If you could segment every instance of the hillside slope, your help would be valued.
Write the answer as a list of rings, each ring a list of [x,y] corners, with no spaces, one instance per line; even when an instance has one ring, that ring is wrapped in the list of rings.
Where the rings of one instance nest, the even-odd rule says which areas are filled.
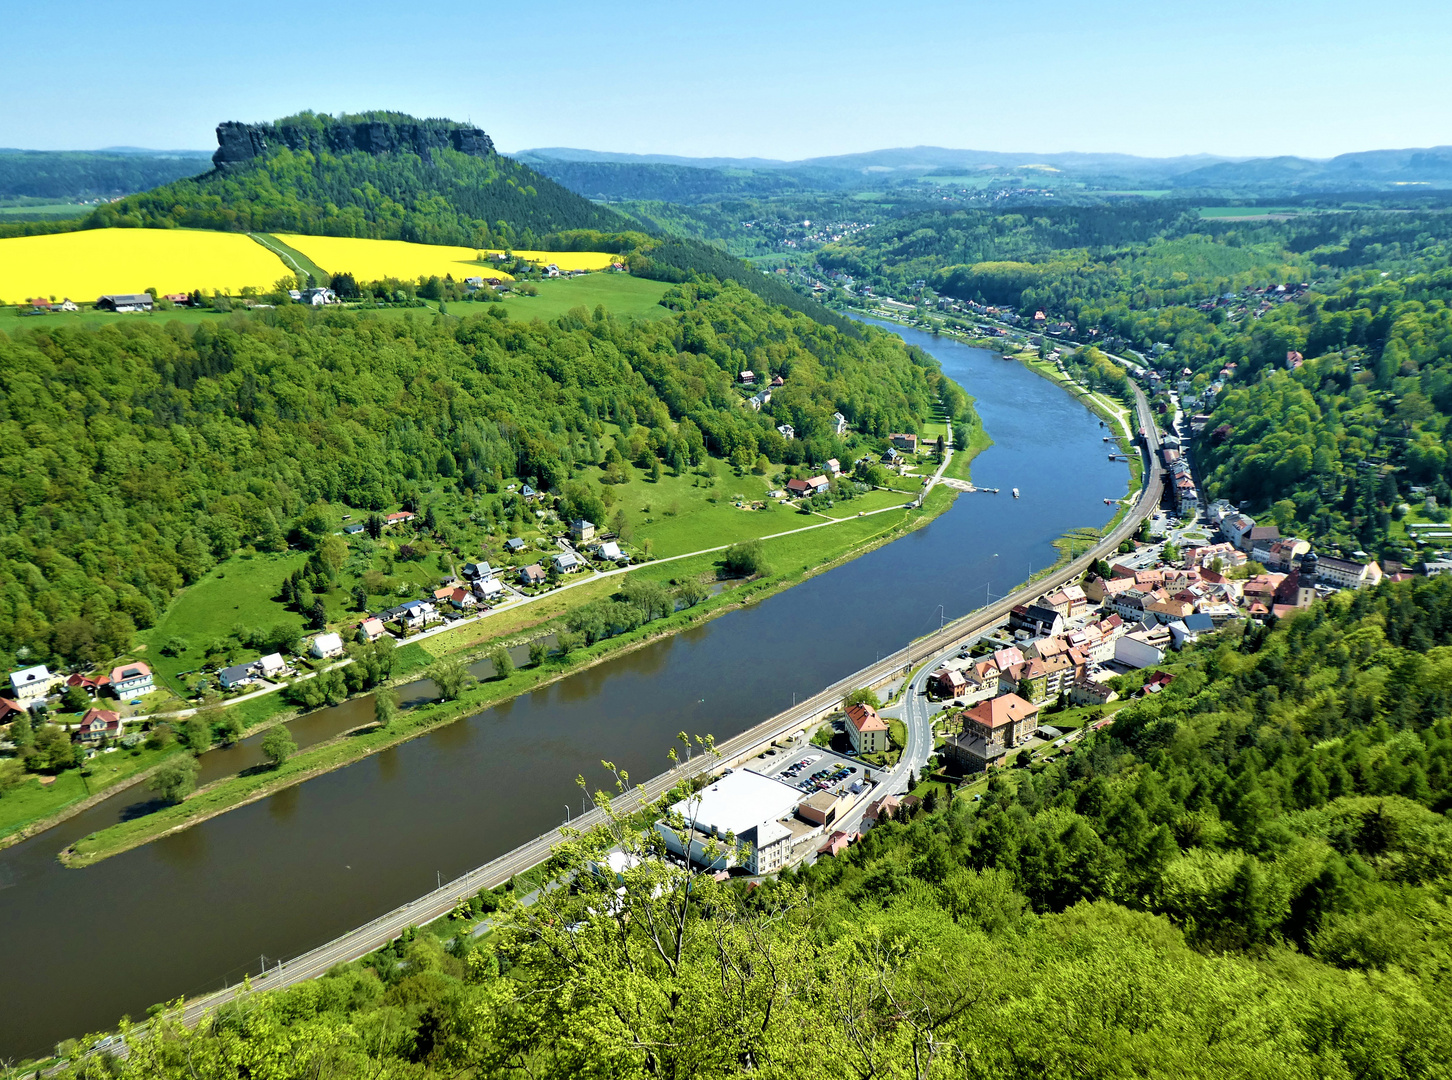
[[[400,113],[378,112],[333,117],[306,112],[267,124],[224,123],[217,128],[219,145],[211,171],[108,204],[85,219],[85,226],[183,227],[240,231],[276,231],[407,240],[439,244],[529,247],[546,234],[567,229],[620,227],[623,219],[496,151],[487,133],[449,120],[420,120]]]

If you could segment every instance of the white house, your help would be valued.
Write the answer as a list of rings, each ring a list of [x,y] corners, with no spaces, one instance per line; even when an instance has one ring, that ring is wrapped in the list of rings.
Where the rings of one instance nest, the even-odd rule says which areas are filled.
[[[338,633],[325,633],[315,637],[311,643],[310,652],[313,657],[321,659],[327,659],[341,656],[344,650],[343,641]]]
[[[844,415],[836,411],[833,415],[834,428],[835,434],[841,435],[846,431],[847,425],[847,421]]]
[[[280,675],[287,666],[279,652],[262,656],[254,665],[258,674],[266,678],[271,678]]]
[[[777,427],[778,432],[785,440],[792,440],[795,438],[794,427],[790,424],[782,424]]]
[[[473,584],[473,592],[482,601],[489,602],[503,594],[504,587],[501,581],[494,577],[481,578]]]
[[[554,557],[553,562],[555,569],[562,573],[572,572],[582,565],[580,558],[573,551],[566,551]]]
[[[30,703],[49,694],[51,690],[60,680],[60,676],[51,674],[45,665],[37,665],[14,672],[10,676],[14,698],[28,708]]]
[[[595,553],[599,559],[618,562],[622,560],[626,557],[619,547],[618,543],[614,541],[607,541],[597,546]]]
[[[150,693],[154,688],[153,675],[148,665],[141,662],[130,662],[113,668],[110,674],[110,685],[113,692],[119,698]]]

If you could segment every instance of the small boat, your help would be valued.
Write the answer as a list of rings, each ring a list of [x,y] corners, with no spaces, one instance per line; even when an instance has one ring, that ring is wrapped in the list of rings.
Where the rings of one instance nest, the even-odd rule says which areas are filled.
[[[1020,493],[1018,488],[1014,487],[1012,490],[1012,494],[1015,499],[1020,498]]]
[[[1107,505],[1113,505],[1114,500],[1108,498],[1104,498],[1103,502]]]
[[[1106,436],[1104,437],[1103,438],[1103,442],[1107,443],[1110,441],[1110,437]]]

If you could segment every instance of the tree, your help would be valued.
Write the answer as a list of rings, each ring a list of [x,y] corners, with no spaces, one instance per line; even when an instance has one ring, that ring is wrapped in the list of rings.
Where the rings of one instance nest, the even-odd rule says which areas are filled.
[[[182,802],[191,792],[195,790],[199,766],[195,758],[188,754],[179,754],[168,759],[148,781],[148,788],[162,800],[173,805]]]
[[[693,577],[684,578],[677,586],[675,593],[677,600],[685,607],[695,607],[709,597],[709,588],[699,578]]]
[[[514,664],[507,648],[501,646],[490,653],[490,659],[496,679],[506,679],[514,672]]]
[[[67,686],[62,696],[62,708],[69,712],[80,712],[90,708],[92,700],[89,694],[79,686]]]
[[[538,666],[544,662],[548,654],[548,647],[543,638],[536,638],[529,643],[529,661],[532,666]]]
[[[439,694],[440,700],[447,701],[456,700],[468,686],[473,684],[474,679],[463,659],[455,657],[442,659],[428,669],[427,675],[434,682]]]
[[[183,722],[180,735],[183,742],[193,755],[199,755],[211,747],[212,737],[211,726],[203,716],[199,714],[191,717]]]
[[[384,729],[389,728],[399,715],[400,710],[396,692],[391,689],[381,689],[374,694],[375,712],[375,719],[380,727]]]
[[[245,729],[239,717],[232,710],[222,710],[219,718],[214,725],[214,730],[219,741],[225,745],[231,745],[240,740]]]
[[[744,577],[760,576],[769,572],[769,567],[766,562],[762,546],[759,541],[753,540],[735,544],[728,548],[722,558],[722,568],[725,576]]]
[[[325,630],[328,620],[326,605],[321,597],[314,600],[308,612],[310,628],[314,630]]]
[[[871,688],[865,687],[851,691],[844,699],[844,707],[856,704],[865,704],[875,709],[881,707],[881,702],[877,693]]]
[[[261,743],[261,749],[273,769],[280,768],[298,748],[286,727],[280,723],[275,723],[264,736]]]

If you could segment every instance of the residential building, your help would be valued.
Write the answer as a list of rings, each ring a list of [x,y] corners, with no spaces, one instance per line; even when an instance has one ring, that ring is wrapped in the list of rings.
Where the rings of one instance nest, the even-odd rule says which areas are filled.
[[[378,640],[387,633],[382,619],[372,617],[362,621],[358,627],[368,643]]]
[[[219,682],[223,689],[228,690],[254,682],[256,677],[251,663],[245,663],[231,666],[220,670],[218,674]]]
[[[755,384],[756,378],[754,372],[748,369],[741,372],[738,377],[739,382],[745,386],[751,386]]]
[[[358,522],[352,522],[343,527],[343,534],[349,536],[354,536],[363,533],[366,529],[365,524]]]
[[[1062,633],[1064,626],[1063,616],[1052,608],[1035,605],[1017,605],[1010,614],[1009,625],[1011,630],[1023,630],[1036,637],[1051,636]]]
[[[408,522],[414,520],[416,515],[408,511],[400,511],[385,515],[384,522],[384,526],[391,526]]]
[[[1069,697],[1072,706],[1103,705],[1118,699],[1119,694],[1104,682],[1085,674],[1077,677],[1069,687]]]
[[[344,652],[344,644],[340,635],[336,633],[325,633],[317,635],[313,640],[309,651],[312,656],[319,659],[329,659],[342,656]]]
[[[410,601],[394,609],[396,621],[405,628],[414,629],[421,628],[432,623],[437,622],[441,619],[434,604],[423,601]]]
[[[593,523],[585,519],[576,519],[569,522],[569,528],[572,539],[577,543],[587,542],[594,538],[596,527]]]
[[[862,825],[864,829],[868,829],[885,819],[889,820],[893,818],[901,804],[900,798],[895,795],[887,795],[871,802],[863,814]]]
[[[28,714],[28,710],[17,701],[7,698],[0,698],[0,725],[8,724],[19,716]]]
[[[471,581],[475,580],[491,578],[495,572],[487,561],[466,563],[462,570],[462,575]]]
[[[123,731],[123,724],[117,712],[96,708],[92,708],[85,713],[77,730],[73,735],[74,740],[83,744],[93,744],[119,738]]]
[[[55,686],[61,681],[59,676],[51,674],[45,665],[37,665],[14,672],[10,675],[13,697],[28,708],[35,701],[48,695]]]
[[[626,558],[616,541],[608,541],[598,545],[594,551],[597,558],[608,561],[619,562]]]
[[[960,669],[944,667],[934,671],[928,680],[928,688],[929,694],[942,699],[956,697],[965,692],[968,687],[968,680]]]
[[[504,594],[504,584],[497,577],[490,577],[474,582],[472,587],[473,595],[483,602],[492,602]]]
[[[862,703],[848,705],[845,709],[847,733],[853,749],[860,754],[867,754],[883,752],[887,749],[887,739],[888,725],[880,717],[873,706]]]
[[[449,598],[450,605],[459,610],[465,610],[477,606],[478,600],[472,590],[459,587],[453,590]]]
[[[516,537],[507,540],[505,543],[506,550],[511,554],[518,554],[525,550],[526,544],[522,538]]]
[[[571,551],[565,551],[555,556],[552,561],[555,569],[561,573],[570,573],[582,567],[582,562],[578,555]]]
[[[1034,658],[1012,666],[1000,673],[999,694],[1007,693],[1011,696],[1015,695],[1032,703],[1043,702],[1047,696],[1047,669],[1044,661]]]
[[[258,674],[266,678],[274,678],[283,674],[287,665],[279,652],[261,656],[254,666]]]
[[[738,839],[749,847],[745,866],[749,873],[757,875],[769,874],[780,870],[789,859],[792,845],[792,831],[780,822],[774,820],[765,822],[746,830]]]
[[[110,677],[106,675],[92,677],[80,674],[73,674],[64,681],[66,686],[79,688],[93,698],[110,686]]]
[[[829,475],[835,477],[841,475],[841,469],[839,460],[835,458],[829,458],[825,464],[826,470]]]
[[[154,688],[153,675],[148,665],[141,662],[130,662],[111,669],[109,678],[111,691],[119,698],[150,693]]]
[[[893,433],[888,437],[892,447],[900,451],[916,452],[918,448],[918,436],[914,433]]]
[[[782,424],[777,426],[778,433],[786,440],[793,440],[795,437],[794,427],[790,424]]]
[[[817,851],[818,856],[836,856],[852,844],[856,838],[856,834],[847,833],[839,830],[833,832],[827,841]]]
[[[517,576],[520,584],[527,586],[534,586],[542,584],[546,581],[547,575],[541,565],[537,563],[520,569]]]
[[[1320,581],[1343,589],[1357,589],[1374,586],[1380,583],[1383,577],[1382,568],[1374,561],[1348,560],[1326,556],[1319,556],[1317,564],[1317,574]]]
[[[967,771],[978,771],[1002,762],[1008,750],[1025,742],[1037,732],[1039,707],[1012,693],[982,701],[963,714],[964,725],[961,733],[948,738],[945,747],[948,758]]]
[[[841,412],[834,412],[832,419],[834,424],[834,433],[840,436],[845,433],[848,425],[846,417]]]

